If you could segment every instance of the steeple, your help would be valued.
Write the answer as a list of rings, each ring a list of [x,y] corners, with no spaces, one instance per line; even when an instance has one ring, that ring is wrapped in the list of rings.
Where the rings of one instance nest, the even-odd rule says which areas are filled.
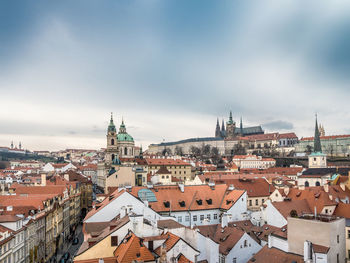
[[[108,133],[113,132],[114,132],[115,134],[116,130],[113,120],[113,114],[111,111],[111,115],[110,122],[108,128]]]
[[[222,119],[221,134],[222,137],[226,136],[225,135],[225,130],[226,132],[225,127],[224,119]]]
[[[119,129],[119,133],[126,133],[126,127],[124,123],[123,116],[122,118],[122,122]]]
[[[11,149],[15,148],[14,147],[14,144],[12,140],[11,142]]]
[[[320,152],[321,154],[322,150],[320,138],[320,135],[318,125],[317,119],[317,115],[316,113],[315,128],[314,145],[314,152]]]
[[[233,124],[232,111],[230,111],[229,119],[227,123],[228,124]]]
[[[220,137],[221,136],[220,131],[219,119],[217,117],[217,122],[215,132],[215,137]]]
[[[240,130],[243,135],[243,126],[242,117],[241,115],[240,122]]]

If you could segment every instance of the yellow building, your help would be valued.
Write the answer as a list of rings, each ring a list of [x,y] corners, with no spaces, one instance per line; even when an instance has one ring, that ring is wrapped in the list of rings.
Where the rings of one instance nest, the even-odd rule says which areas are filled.
[[[161,167],[165,167],[168,171],[170,171],[172,176],[184,181],[191,180],[193,179],[192,170],[192,165],[188,163],[181,160],[175,159],[170,159],[152,158],[148,158],[146,159],[148,166],[148,170],[153,176]]]

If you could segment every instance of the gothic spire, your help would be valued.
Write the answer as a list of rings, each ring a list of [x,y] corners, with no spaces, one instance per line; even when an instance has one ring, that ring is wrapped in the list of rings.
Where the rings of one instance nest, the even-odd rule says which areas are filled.
[[[314,145],[314,152],[320,152],[321,154],[322,150],[320,138],[320,134],[318,126],[317,118],[317,114],[316,113],[315,128]]]
[[[222,121],[221,132],[225,132],[225,128],[224,119],[222,119]]]
[[[215,132],[215,137],[220,137],[220,129],[219,120],[217,117],[217,122]]]
[[[240,128],[242,134],[243,132],[243,124],[242,117],[241,115],[240,122]]]
[[[232,115],[232,111],[230,111],[229,119],[227,123],[228,124],[233,124],[234,123],[233,120]]]

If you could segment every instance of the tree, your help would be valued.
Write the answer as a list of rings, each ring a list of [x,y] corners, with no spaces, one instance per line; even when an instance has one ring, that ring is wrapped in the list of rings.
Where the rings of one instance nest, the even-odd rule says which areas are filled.
[[[167,156],[172,155],[171,149],[169,148],[165,148],[164,150],[163,148],[162,154],[163,156]]]
[[[307,145],[305,151],[306,154],[309,155],[310,155],[313,150],[313,147],[309,145]]]
[[[198,147],[192,146],[190,148],[190,153],[195,156],[198,157],[196,156],[200,156],[201,152],[201,151]]]
[[[212,147],[211,150],[211,158],[213,163],[216,164],[217,164],[220,159],[220,156],[219,151],[217,147]]]
[[[345,157],[347,153],[347,147],[346,146],[342,146],[341,149],[342,152],[344,156]]]
[[[244,147],[239,143],[234,146],[232,152],[234,153],[231,155],[244,155],[246,154],[246,150],[245,147]]]
[[[204,145],[203,143],[201,150],[201,155],[204,156],[209,156],[210,154],[211,146],[208,144]]]
[[[182,156],[183,154],[183,148],[180,146],[176,146],[175,149],[175,155],[179,155]]]

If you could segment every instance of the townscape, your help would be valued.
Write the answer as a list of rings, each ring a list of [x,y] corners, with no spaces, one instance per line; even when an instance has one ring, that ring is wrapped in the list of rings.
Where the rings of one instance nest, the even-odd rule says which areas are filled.
[[[213,262],[217,263],[270,262],[345,262],[350,260],[350,135],[327,135],[326,128],[315,120],[310,120],[310,125],[314,130],[314,137],[298,137],[295,133],[265,132],[262,126],[245,127],[242,118],[237,126],[231,111],[226,121],[217,119],[216,126],[212,131],[213,137],[196,138],[150,145],[146,150],[128,133],[126,121],[114,119],[112,114],[106,129],[106,147],[98,150],[84,149],[69,149],[58,151],[32,151],[23,147],[24,142],[12,142],[0,148],[0,263],[25,262],[67,262],[84,263],[139,262]]]

